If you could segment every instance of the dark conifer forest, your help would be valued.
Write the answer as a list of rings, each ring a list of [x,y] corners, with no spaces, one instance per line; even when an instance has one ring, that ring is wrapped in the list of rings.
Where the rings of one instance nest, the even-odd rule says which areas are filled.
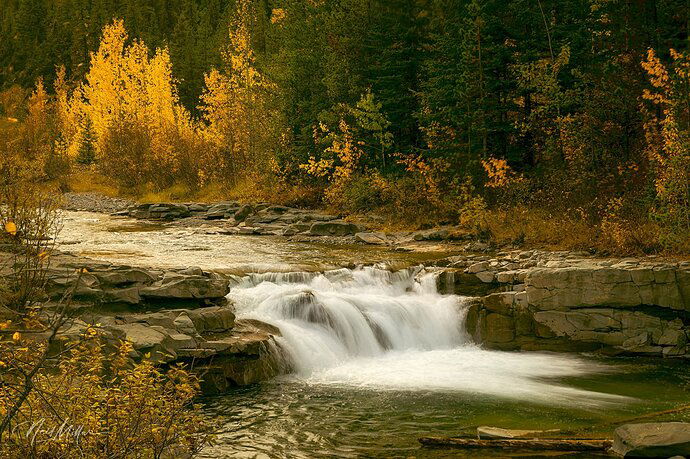
[[[43,143],[28,154],[43,157],[42,174],[68,188],[78,175],[93,174],[116,186],[119,194],[189,196],[241,196],[306,206],[328,206],[346,214],[377,213],[392,225],[415,226],[438,222],[457,223],[485,236],[581,247],[598,244],[610,251],[685,250],[690,226],[690,102],[689,4],[679,0],[118,0],[4,0],[0,15],[0,82],[3,117],[21,124],[44,115]],[[29,108],[43,97],[44,114]]]

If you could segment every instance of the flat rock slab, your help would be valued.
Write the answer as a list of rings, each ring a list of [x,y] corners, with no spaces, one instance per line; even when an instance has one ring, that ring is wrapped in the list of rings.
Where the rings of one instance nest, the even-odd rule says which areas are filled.
[[[346,236],[355,234],[362,231],[362,228],[356,224],[343,221],[331,221],[327,222],[317,222],[312,224],[308,233],[313,236]]]
[[[548,433],[554,433],[559,431],[557,430],[549,430],[545,431],[539,430],[526,430],[506,429],[497,427],[485,426],[479,426],[477,429],[477,434],[480,439],[508,439],[524,437],[534,437]]]
[[[690,456],[690,423],[676,422],[666,422],[662,423],[652,423],[630,424],[624,425],[616,429],[614,436],[613,453],[621,457],[629,457],[654,458],[661,457],[666,458],[674,456]]]
[[[388,239],[385,233],[379,232],[375,233],[371,232],[360,232],[355,234],[355,240],[358,242],[362,242],[367,244],[376,245],[385,245],[389,243]]]

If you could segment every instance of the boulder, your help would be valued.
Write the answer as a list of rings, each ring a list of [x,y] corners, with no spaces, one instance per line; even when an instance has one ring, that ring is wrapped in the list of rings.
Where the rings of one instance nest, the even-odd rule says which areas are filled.
[[[615,429],[612,452],[621,457],[667,458],[673,456],[690,456],[690,423],[676,422],[628,424]]]
[[[169,333],[166,340],[164,344],[166,349],[171,350],[176,352],[182,349],[188,348],[192,348],[196,346],[196,341],[193,337],[186,334],[180,333]]]
[[[147,324],[139,323],[131,323],[133,324],[115,325],[107,328],[124,333],[126,340],[131,342],[135,350],[146,352],[152,350],[162,350],[166,335],[160,331],[153,328]]]
[[[244,221],[249,215],[251,215],[254,211],[254,210],[253,206],[246,204],[248,205],[244,205],[234,214],[234,218],[237,223]]]
[[[141,219],[167,219],[167,220],[187,217],[191,215],[189,208],[185,204],[165,203],[156,203],[154,204],[141,204],[129,208],[127,212],[130,217]]]
[[[439,292],[445,294],[455,294],[465,296],[484,296],[496,291],[497,284],[491,283],[484,283],[475,275],[466,273],[462,271],[453,269],[447,269],[438,274],[437,281],[437,287]]]
[[[130,217],[138,219],[145,219],[149,217],[149,211],[150,204],[141,204],[130,207],[127,211],[127,213]]]
[[[293,236],[300,233],[303,233],[309,230],[311,226],[309,223],[296,223],[288,226],[283,232],[282,236]]]
[[[194,323],[185,310],[174,319],[173,323],[173,327],[178,331],[182,333],[194,336],[199,334],[196,328]]]
[[[148,210],[148,219],[174,219],[187,217],[191,214],[187,206],[182,204],[164,203],[157,203],[150,206]]]
[[[209,276],[188,276],[184,275],[167,273],[161,280],[149,286],[140,289],[140,295],[147,299],[169,299],[188,300],[192,299],[199,300],[213,300],[222,298],[229,293],[229,289],[227,280],[220,278],[216,278]]]
[[[134,268],[122,268],[110,270],[94,272],[94,276],[97,277],[101,284],[107,285],[120,286],[139,283],[149,283],[154,281],[154,277],[148,272],[142,269]]]
[[[484,271],[482,272],[476,274],[476,275],[478,279],[485,283],[490,283],[494,282],[495,278],[495,276],[494,272],[490,271]]]
[[[343,221],[331,221],[329,222],[316,222],[311,225],[309,232],[312,236],[344,236],[353,235],[361,231],[360,225]]]
[[[514,292],[502,292],[488,295],[483,298],[483,304],[486,309],[490,311],[505,315],[510,315],[512,312],[515,294]]]
[[[204,218],[210,220],[227,218],[226,214],[234,214],[240,208],[240,204],[234,201],[229,201],[227,202],[220,202],[213,205],[208,209],[206,213]]]
[[[509,343],[513,341],[515,337],[515,327],[513,319],[507,316],[495,313],[491,313],[486,316],[484,324],[484,336],[486,341],[493,343]]]
[[[103,290],[101,301],[104,303],[113,304],[125,304],[136,305],[141,302],[141,298],[138,287],[134,286],[135,287],[107,289]]]
[[[376,245],[388,245],[388,240],[386,234],[381,232],[374,233],[366,232],[355,233],[355,240],[358,242],[362,242],[367,244]]]
[[[470,274],[475,274],[486,271],[489,269],[490,265],[489,261],[483,261],[470,265],[466,270],[466,272]]]
[[[189,211],[194,214],[202,214],[207,212],[209,208],[210,207],[206,204],[200,203],[188,203],[187,206]]]
[[[176,315],[174,311],[164,311],[162,312],[157,312],[130,316],[126,316],[125,320],[130,323],[143,323],[152,326],[159,326],[168,329],[175,329],[174,320]]]
[[[233,328],[235,321],[235,316],[231,308],[220,307],[209,307],[196,310],[187,311],[187,315],[194,325],[194,327],[199,333],[210,332],[220,332],[229,330]]]

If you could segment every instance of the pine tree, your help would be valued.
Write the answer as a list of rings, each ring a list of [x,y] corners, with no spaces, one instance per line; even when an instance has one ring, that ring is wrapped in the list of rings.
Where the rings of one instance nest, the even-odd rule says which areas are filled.
[[[79,142],[78,154],[76,158],[76,162],[83,165],[90,165],[94,163],[96,159],[96,155],[95,144],[96,140],[91,121],[87,118],[86,118],[83,125],[80,130],[81,132],[81,138]]]

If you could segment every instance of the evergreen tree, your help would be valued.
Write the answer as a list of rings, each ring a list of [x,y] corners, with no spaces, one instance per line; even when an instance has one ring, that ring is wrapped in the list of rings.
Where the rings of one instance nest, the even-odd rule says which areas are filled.
[[[77,163],[84,165],[90,165],[95,162],[96,156],[95,144],[96,140],[92,124],[88,117],[84,120],[84,124],[81,128],[81,138],[79,142],[78,154],[76,159]]]

